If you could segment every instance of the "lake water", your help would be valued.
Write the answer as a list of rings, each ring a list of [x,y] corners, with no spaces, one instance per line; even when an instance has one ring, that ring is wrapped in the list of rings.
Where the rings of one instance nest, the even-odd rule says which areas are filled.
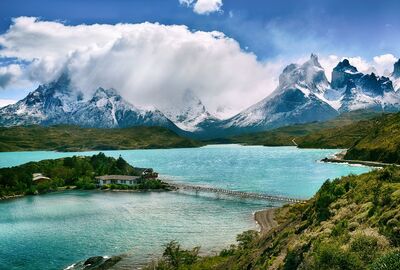
[[[204,251],[216,251],[234,242],[236,234],[248,229],[256,229],[252,213],[269,206],[266,202],[231,200],[220,199],[208,194],[198,196],[176,193],[126,193],[69,191],[64,193],[56,193],[39,196],[30,196],[0,203],[0,269],[61,269],[75,262],[91,256],[127,253],[129,258],[123,262],[129,265],[144,263],[160,255],[162,251],[162,245],[171,240],[177,240],[187,247],[201,245]],[[321,158],[334,154],[337,150],[298,149],[293,147],[275,147],[221,145],[190,149],[103,151],[107,155],[116,157],[120,155],[131,164],[138,167],[151,167],[170,180],[237,190],[261,192],[305,198],[312,196],[326,179],[353,173],[357,174],[365,172],[370,168],[337,164],[318,163]],[[34,152],[0,153],[0,167],[15,166],[26,162],[76,155],[91,155],[98,152],[64,153],[40,151]]]

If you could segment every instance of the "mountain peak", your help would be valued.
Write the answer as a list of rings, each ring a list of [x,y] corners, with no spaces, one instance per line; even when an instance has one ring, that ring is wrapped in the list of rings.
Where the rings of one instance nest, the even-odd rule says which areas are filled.
[[[339,62],[335,68],[332,70],[337,71],[338,71],[354,73],[358,73],[358,71],[356,67],[351,65],[348,59],[344,59],[343,61]]]
[[[116,97],[120,97],[120,96],[115,89],[111,88],[107,89],[105,89],[101,87],[97,88],[93,96],[93,97],[108,98],[116,96]]]
[[[311,53],[310,59],[301,65],[295,64],[291,64],[286,67],[283,71],[279,78],[279,84],[278,89],[282,91],[282,90],[293,89],[301,89],[307,96],[310,92],[313,93],[322,93],[329,88],[329,83],[325,75],[325,71],[319,63],[317,55]]]
[[[310,58],[305,64],[309,63],[310,64],[311,64],[320,68],[322,68],[322,67],[319,62],[318,57],[316,54],[312,53],[310,56]]]
[[[394,69],[392,75],[393,77],[397,79],[398,78],[400,78],[400,59],[398,59],[398,60],[394,65]]]

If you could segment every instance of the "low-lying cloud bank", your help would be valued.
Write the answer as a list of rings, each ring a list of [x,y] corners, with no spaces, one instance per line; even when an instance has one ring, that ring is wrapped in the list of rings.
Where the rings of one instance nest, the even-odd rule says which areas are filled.
[[[293,61],[304,61],[304,56],[297,59],[277,59],[261,63],[253,53],[242,50],[238,42],[217,31],[212,32],[192,31],[181,25],[164,25],[153,23],[102,25],[97,24],[70,26],[60,22],[42,21],[32,17],[19,17],[14,20],[8,31],[0,36],[0,88],[12,87],[16,82],[29,80],[36,83],[44,83],[52,81],[65,71],[69,73],[76,88],[90,94],[98,87],[114,88],[135,106],[152,107],[180,106],[176,102],[185,91],[190,90],[200,98],[212,113],[219,112],[221,116],[228,117],[264,98],[273,91],[277,84],[279,74],[285,65]],[[377,56],[370,63],[358,57],[350,57],[350,62],[354,64],[362,71],[369,71],[373,65],[378,75],[390,71],[396,58],[392,55]],[[328,77],[332,69],[343,57],[333,56],[320,57],[321,63],[326,69]],[[1,65],[2,59],[12,59],[11,64]],[[223,114],[220,108],[225,108]]]

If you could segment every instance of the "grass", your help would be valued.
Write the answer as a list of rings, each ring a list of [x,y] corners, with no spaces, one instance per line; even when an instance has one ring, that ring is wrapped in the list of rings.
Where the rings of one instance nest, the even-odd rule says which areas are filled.
[[[316,122],[283,127],[268,131],[242,135],[221,139],[212,140],[209,142],[220,143],[238,143],[248,145],[281,146],[294,146],[293,139],[300,146],[318,148],[318,147],[329,148],[341,148],[345,145],[350,145],[349,141],[352,141],[353,134],[349,135],[346,141],[339,140],[339,143],[336,143],[337,139],[332,136],[331,137],[329,132],[333,133],[338,128],[343,128],[362,120],[368,121],[367,120],[378,116],[378,113],[369,111],[355,111],[353,112],[345,113],[334,119],[324,122]],[[359,131],[361,134],[363,131]]]
[[[197,147],[203,144],[202,143],[186,138],[179,136],[175,133],[165,128],[157,127],[137,127],[118,129],[105,129],[83,128],[72,126],[52,126],[48,127],[34,126],[17,126],[19,127],[0,128],[0,152],[13,151],[55,150],[56,151],[76,151],[99,150],[149,149],[160,148]]]

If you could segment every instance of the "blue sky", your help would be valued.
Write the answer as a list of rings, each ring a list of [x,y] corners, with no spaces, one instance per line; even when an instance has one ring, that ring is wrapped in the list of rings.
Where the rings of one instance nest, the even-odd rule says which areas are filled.
[[[279,1],[257,0],[223,0],[222,13],[218,12],[208,15],[197,15],[191,9],[180,5],[178,0],[34,0],[1,0],[0,5],[0,32],[6,31],[10,25],[12,17],[25,16],[32,16],[39,17],[45,20],[60,20],[73,25],[85,23],[113,23],[123,22],[136,23],[145,21],[158,22],[165,24],[184,24],[192,29],[207,30],[218,30],[239,41],[243,48],[247,47],[261,59],[268,59],[279,54],[290,55],[309,53],[314,50],[319,53],[354,54],[369,57],[385,53],[400,54],[400,22],[398,18],[400,11],[400,2],[395,0],[380,1],[362,0],[345,1],[341,0],[283,0]]]
[[[64,38],[71,34],[68,26],[127,23],[133,25],[145,22],[187,26],[192,33],[180,33],[176,40],[169,40],[168,34],[164,36],[162,27],[150,30],[156,41],[159,33],[164,54],[160,54],[160,65],[155,58],[149,63],[140,63],[142,69],[134,71],[134,64],[126,70],[120,70],[118,74],[125,74],[129,77],[149,71],[130,85],[140,89],[131,93],[121,91],[135,101],[144,94],[146,87],[137,83],[153,77],[155,68],[160,79],[153,84],[156,89],[168,84],[172,88],[180,89],[177,94],[189,88],[216,110],[215,100],[227,101],[227,96],[232,97],[230,106],[238,110],[250,105],[269,94],[276,85],[279,74],[283,67],[292,62],[304,61],[312,52],[317,53],[329,76],[330,70],[342,57],[353,57],[352,63],[363,71],[370,70],[370,63],[381,64],[380,70],[389,69],[400,55],[400,2],[392,0],[382,1],[360,0],[282,0],[278,1],[256,0],[78,0],[0,0],[0,101],[7,99],[18,100],[34,89],[38,84],[47,82],[59,73],[61,69],[73,61],[65,59],[71,56],[71,50],[76,52],[89,51],[88,55],[93,55],[91,40],[74,47],[77,40],[60,38],[61,46],[58,52],[56,39],[58,35]],[[196,1],[223,3],[219,10],[205,14],[195,13]],[[102,86],[127,88],[128,82],[121,86],[119,78],[99,78],[98,86],[88,82],[83,87],[95,87]],[[163,56],[171,51],[168,44],[177,43],[187,49],[183,40],[190,39],[196,45],[183,55],[182,50],[170,54],[170,61]],[[221,39],[210,34],[206,37],[195,34],[197,30],[223,32],[227,38]],[[39,21],[19,20],[20,26],[10,30],[14,23],[11,19],[22,17],[37,17]],[[189,69],[194,73],[172,81],[167,73],[179,74]],[[95,45],[105,49],[105,45],[97,32],[93,37]],[[114,54],[110,53],[101,61],[114,65]],[[211,53],[197,52],[199,46],[204,49],[208,46],[211,41]],[[105,27],[108,37],[116,43],[113,31]],[[141,61],[136,54],[125,58],[131,62]],[[41,25],[38,21],[58,23],[58,26]],[[89,62],[86,68],[76,72],[76,77],[83,77],[79,72],[90,70]],[[132,46],[140,40],[133,40],[123,39]],[[74,28],[75,39],[84,39],[85,35],[79,36]],[[145,38],[143,43],[150,47],[158,44],[147,44]],[[1,45],[2,36],[8,45]],[[181,2],[193,2],[189,7]],[[389,55],[375,60],[379,55]],[[199,59],[195,64],[189,59]],[[164,74],[159,68],[165,66]],[[249,102],[244,102],[243,94]],[[40,54],[41,44],[44,51]],[[206,86],[203,82],[212,82]],[[205,65],[203,59],[209,60]]]

